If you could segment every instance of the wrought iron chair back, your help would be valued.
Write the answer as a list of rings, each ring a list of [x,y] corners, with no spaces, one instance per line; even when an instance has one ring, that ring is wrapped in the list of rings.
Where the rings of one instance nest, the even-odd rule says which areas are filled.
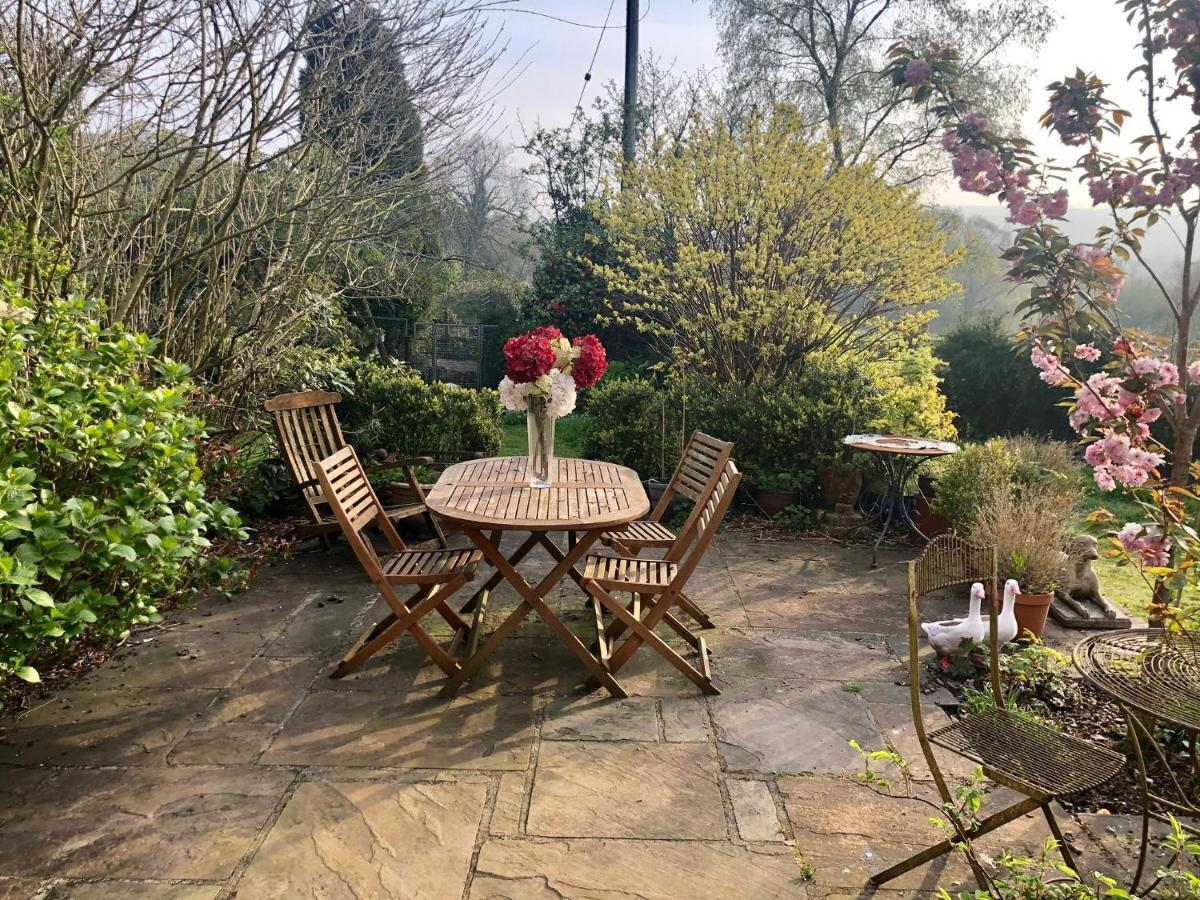
[[[946,784],[928,740],[921,711],[920,634],[919,599],[935,591],[982,582],[988,594],[990,611],[989,647],[990,679],[997,705],[1003,705],[998,666],[998,557],[996,548],[975,545],[951,532],[934,538],[920,555],[908,563],[908,661],[911,705],[914,725],[922,751],[934,779],[943,795],[947,792]]]

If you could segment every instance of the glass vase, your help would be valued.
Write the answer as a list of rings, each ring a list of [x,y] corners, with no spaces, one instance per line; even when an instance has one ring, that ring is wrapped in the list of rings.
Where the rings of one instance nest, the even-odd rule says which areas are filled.
[[[555,419],[548,411],[546,398],[531,396],[527,399],[528,476],[530,485],[535,488],[548,488],[551,483],[554,464],[554,439]]]

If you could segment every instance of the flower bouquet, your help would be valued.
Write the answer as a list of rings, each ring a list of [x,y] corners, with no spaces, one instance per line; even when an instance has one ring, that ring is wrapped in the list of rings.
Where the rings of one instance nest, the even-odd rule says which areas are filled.
[[[537,488],[549,487],[552,476],[554,461],[554,424],[556,419],[571,413],[575,409],[577,389],[594,386],[607,369],[606,351],[594,334],[569,340],[554,326],[543,326],[507,341],[504,347],[504,376],[499,386],[500,397],[508,410],[527,412],[529,471],[530,485]]]

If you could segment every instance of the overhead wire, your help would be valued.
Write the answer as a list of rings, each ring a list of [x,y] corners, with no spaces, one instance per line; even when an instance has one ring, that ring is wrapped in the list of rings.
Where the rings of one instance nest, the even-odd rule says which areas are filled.
[[[572,118],[582,114],[582,101],[588,84],[592,77],[592,69],[598,56],[599,50],[611,16],[616,0],[610,0],[610,4],[590,61],[584,76],[583,82]]]

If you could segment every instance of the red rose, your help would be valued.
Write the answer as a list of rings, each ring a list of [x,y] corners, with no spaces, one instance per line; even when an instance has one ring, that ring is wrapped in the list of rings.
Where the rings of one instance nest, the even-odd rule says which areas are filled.
[[[504,370],[506,376],[515,383],[530,383],[548,373],[555,364],[557,356],[548,338],[531,333],[514,337],[506,342],[503,351],[505,357]]]
[[[586,388],[595,385],[605,372],[607,368],[607,359],[605,349],[599,340],[593,335],[586,335],[573,341],[574,345],[580,348],[580,353],[573,365],[573,377],[577,388]]]

